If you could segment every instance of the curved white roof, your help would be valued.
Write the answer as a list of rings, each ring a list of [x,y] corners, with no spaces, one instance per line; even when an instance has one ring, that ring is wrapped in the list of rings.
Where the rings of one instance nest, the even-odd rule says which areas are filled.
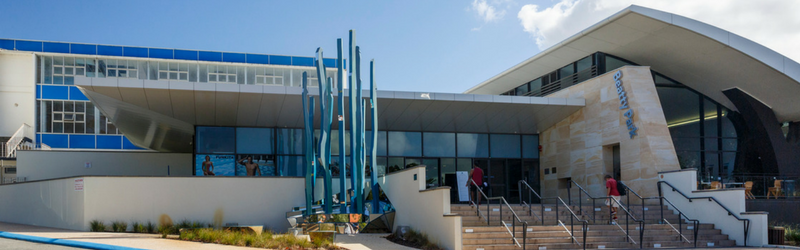
[[[708,96],[732,110],[737,110],[721,91],[732,88],[739,88],[771,107],[780,121],[796,121],[800,120],[800,75],[800,64],[772,50],[743,37],[702,22],[678,15],[633,5],[594,25],[466,91],[471,94],[500,94],[535,78],[555,70],[590,54],[598,51],[618,56],[652,68]]]

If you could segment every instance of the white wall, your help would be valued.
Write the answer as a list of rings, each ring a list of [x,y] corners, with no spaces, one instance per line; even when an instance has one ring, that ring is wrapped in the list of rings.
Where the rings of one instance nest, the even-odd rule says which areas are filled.
[[[0,113],[3,117],[0,120],[0,136],[10,137],[24,122],[34,127],[35,118],[35,58],[33,53],[21,52],[4,52],[0,54]]]
[[[304,179],[299,177],[93,177],[85,177],[85,224],[94,219],[109,221],[118,220],[146,222],[150,221],[156,223],[160,215],[165,214],[170,216],[175,223],[185,219],[212,223],[216,211],[221,211],[223,215],[223,223],[238,223],[242,225],[264,225],[268,228],[278,231],[285,231],[290,226],[284,214],[296,206],[304,206]]]
[[[29,181],[88,175],[140,176],[167,176],[167,166],[169,166],[169,176],[192,176],[192,154],[147,152],[131,152],[63,151],[34,150],[32,151],[19,151],[17,155],[17,177],[27,177]],[[90,168],[85,167],[87,162],[92,163]]]
[[[709,191],[697,191],[697,172],[693,170],[659,173],[660,180],[671,184],[678,190],[690,197],[713,197],[729,209],[740,218],[750,220],[750,228],[746,246],[763,246],[768,244],[767,235],[767,229],[768,225],[767,214],[746,214],[744,189],[732,189]],[[744,227],[743,222],[728,214],[728,212],[716,203],[707,199],[694,199],[691,203],[679,193],[673,191],[667,184],[661,184],[663,195],[690,218],[698,220],[702,223],[713,223],[717,229],[721,229],[723,234],[727,234],[730,239],[736,240],[736,245],[744,246]]]
[[[462,250],[462,237],[461,233],[462,221],[460,216],[450,215],[450,189],[442,188],[430,190],[425,190],[425,166],[402,170],[388,174],[384,177],[380,178],[379,182],[383,190],[396,209],[394,230],[399,226],[408,226],[415,230],[425,233],[431,241],[448,250]],[[413,179],[416,174],[416,180]]]
[[[5,185],[0,185],[0,217],[0,221],[23,224],[78,230],[88,230],[88,223],[84,218],[84,192],[74,191],[74,178],[65,179],[21,183]]]

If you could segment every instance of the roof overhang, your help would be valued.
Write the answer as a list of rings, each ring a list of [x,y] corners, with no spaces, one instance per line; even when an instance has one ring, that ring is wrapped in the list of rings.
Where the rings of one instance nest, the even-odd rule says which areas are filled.
[[[176,152],[191,152],[191,143],[195,125],[210,126],[274,127],[303,128],[301,88],[295,87],[211,83],[198,83],[109,78],[76,78],[76,84],[87,97],[137,146],[163,151]],[[585,99],[497,96],[467,94],[378,91],[379,130],[406,131],[533,134],[552,126],[585,106]],[[315,114],[315,128],[319,126],[320,119],[318,110]],[[318,88],[310,88],[308,92],[318,95]],[[339,129],[335,121],[332,129]],[[369,93],[364,91],[363,96],[368,97]],[[371,129],[369,122],[366,129]]]
[[[598,51],[622,57],[666,75],[711,98],[730,109],[737,110],[721,91],[733,88],[741,89],[772,108],[780,121],[800,121],[800,102],[795,101],[800,94],[800,64],[770,49],[745,38],[713,26],[678,15],[633,5],[584,30],[465,92],[473,94],[499,94]]]

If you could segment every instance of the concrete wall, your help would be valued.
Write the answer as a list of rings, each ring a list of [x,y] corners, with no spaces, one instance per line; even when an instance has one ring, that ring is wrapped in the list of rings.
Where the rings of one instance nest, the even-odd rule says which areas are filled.
[[[169,176],[192,176],[192,154],[147,152],[109,152],[87,151],[58,151],[37,150],[33,151],[19,151],[17,157],[17,177],[27,177],[28,181],[87,175],[139,176],[167,176],[167,166],[169,166]],[[91,167],[86,168],[86,162],[91,163]]]
[[[726,189],[710,191],[697,191],[697,171],[693,170],[678,171],[659,174],[659,179],[671,184],[679,191],[690,197],[713,197],[741,219],[750,219],[749,235],[747,241],[747,246],[763,246],[768,244],[767,232],[768,220],[766,213],[746,212],[744,189]],[[707,199],[695,199],[691,202],[665,184],[662,183],[663,195],[690,218],[698,220],[702,223],[709,223],[713,224],[731,239],[736,240],[736,245],[744,246],[744,226],[743,222],[728,214],[728,212],[716,203]]]
[[[0,137],[10,137],[24,122],[35,127],[35,107],[36,102],[35,97],[35,57],[33,53],[23,52],[4,52],[0,54],[0,113],[4,119],[0,119]]]
[[[429,190],[425,190],[425,166],[402,170],[391,173],[380,179],[380,184],[383,190],[396,209],[394,230],[399,226],[408,226],[415,230],[425,233],[432,242],[448,250],[458,250],[462,249],[461,229],[462,225],[461,217],[450,214],[450,188],[441,188]]]
[[[540,133],[540,140],[543,150],[541,154],[541,164],[542,194],[547,197],[559,196],[566,197],[565,182],[566,178],[572,179],[596,196],[605,196],[604,174],[612,174],[611,147],[620,144],[621,172],[621,180],[642,196],[653,196],[657,194],[657,173],[661,171],[675,170],[680,168],[672,141],[651,74],[649,67],[635,66],[620,67],[622,74],[621,81],[627,96],[628,105],[634,113],[633,121],[638,129],[636,137],[630,138],[625,115],[626,109],[621,110],[614,77],[616,70],[552,94],[546,97],[584,98],[587,106]],[[544,174],[544,169],[558,168],[556,174]]]
[[[88,224],[84,216],[84,192],[75,191],[73,178],[64,179],[34,182],[29,182],[5,185],[0,185],[0,221],[23,224],[78,230],[88,230]]]

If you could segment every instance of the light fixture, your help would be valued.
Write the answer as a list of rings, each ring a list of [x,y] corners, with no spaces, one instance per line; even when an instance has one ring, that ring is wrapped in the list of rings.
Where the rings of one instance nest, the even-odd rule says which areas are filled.
[[[701,120],[699,118],[695,118],[693,119],[692,119],[675,123],[671,124],[668,124],[668,128],[685,125],[688,124],[698,122]],[[715,119],[718,117],[715,115],[710,115],[705,117],[704,116],[704,120],[708,120]],[[725,116],[725,113],[724,113],[720,115],[723,117]]]

